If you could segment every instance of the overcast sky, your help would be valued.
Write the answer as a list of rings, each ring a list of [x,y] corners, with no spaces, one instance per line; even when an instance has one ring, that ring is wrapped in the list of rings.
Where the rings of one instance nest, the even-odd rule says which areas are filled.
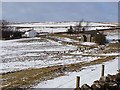
[[[40,2],[3,2],[2,5],[2,18],[7,20],[14,21],[48,21],[81,21],[79,20],[83,19],[87,21],[108,22],[117,22],[118,20],[118,3],[116,2],[55,2],[57,3],[51,2],[44,3]]]

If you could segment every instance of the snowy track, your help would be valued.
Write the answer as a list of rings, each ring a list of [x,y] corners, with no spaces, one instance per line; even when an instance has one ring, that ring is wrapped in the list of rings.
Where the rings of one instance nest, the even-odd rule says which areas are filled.
[[[80,81],[81,85],[82,85],[86,83],[86,84],[90,85],[92,84],[94,80],[98,80],[100,78],[101,72],[101,64],[97,65],[95,65],[87,67],[86,68],[79,72],[73,72],[69,73],[65,76],[63,76],[50,80],[45,81],[41,83],[36,86],[33,87],[36,88],[75,88],[76,82],[75,84],[76,80],[76,76],[80,76],[81,78],[81,83]],[[108,74],[116,74],[118,69],[118,58],[114,59],[114,60],[104,63],[105,65],[105,76]]]

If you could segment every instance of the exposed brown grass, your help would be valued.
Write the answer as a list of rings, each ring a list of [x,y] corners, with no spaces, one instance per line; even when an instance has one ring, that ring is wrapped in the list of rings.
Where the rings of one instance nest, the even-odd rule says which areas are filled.
[[[118,52],[120,51],[120,43],[111,43],[105,48],[108,48],[108,50],[104,50],[103,53],[107,53]]]
[[[63,65],[55,66],[47,67],[45,68],[31,69],[24,70],[12,73],[9,73],[2,75],[2,79],[4,79],[4,81],[2,83],[2,89],[6,89],[5,90],[9,88],[15,89],[18,88],[27,88],[31,87],[31,86],[36,84],[42,81],[43,81],[55,78],[56,77],[58,77],[66,74],[63,73],[66,72],[79,71],[83,69],[83,67],[92,65],[99,64],[103,62],[109,61],[114,59],[116,57],[112,56],[109,56],[111,57],[105,57],[101,59],[99,59],[89,62],[83,62],[75,64],[66,65],[62,66]]]

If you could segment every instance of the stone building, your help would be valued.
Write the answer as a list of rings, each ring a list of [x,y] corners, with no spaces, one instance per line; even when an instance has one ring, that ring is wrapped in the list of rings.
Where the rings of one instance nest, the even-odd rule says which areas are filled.
[[[94,30],[95,31],[85,31],[81,33],[81,37],[82,35],[81,40],[81,41],[86,42],[94,42],[100,44],[105,44],[106,40],[106,36],[98,31]]]

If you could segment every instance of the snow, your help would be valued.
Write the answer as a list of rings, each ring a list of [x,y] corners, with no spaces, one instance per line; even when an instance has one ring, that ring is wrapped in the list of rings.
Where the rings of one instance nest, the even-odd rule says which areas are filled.
[[[27,39],[23,39],[15,40],[1,41],[0,42],[1,46],[2,50],[1,48],[1,53],[2,55],[10,53],[12,54],[13,52],[14,54],[17,53],[27,51],[29,52],[34,50],[35,51],[63,51],[71,49],[71,50],[76,48],[73,46],[62,46],[62,44],[49,40],[48,40],[44,42],[33,42],[35,41],[31,42],[29,42],[21,43],[16,41],[30,40],[35,39],[40,39],[38,38],[29,38]],[[51,46],[53,47],[50,47]]]
[[[120,39],[119,36],[120,38],[120,34],[116,33],[112,34],[108,34],[106,37],[106,40],[107,38],[108,42],[112,42],[111,41]]]
[[[108,53],[104,54],[99,54],[99,56],[118,56],[120,54],[118,53]]]
[[[97,53],[99,54],[93,54],[91,55],[98,56],[119,56],[119,53],[109,53],[101,54]],[[84,53],[81,55],[88,55],[90,54]]]
[[[100,57],[79,57],[81,56],[74,58],[70,56],[64,56],[60,58],[53,58],[49,56],[49,57],[45,59],[47,60],[30,60],[21,62],[21,61],[12,62],[4,63],[0,63],[1,68],[0,69],[0,73],[12,71],[16,71],[29,68],[41,68],[50,66],[63,65],[71,64],[75,63],[84,62],[82,61],[87,62],[89,62],[97,59]]]
[[[94,81],[99,79],[101,74],[101,64],[97,65],[95,65],[87,67],[81,71],[79,72],[71,72],[64,76],[59,77],[54,79],[45,81],[38,84],[39,85],[34,86],[34,88],[72,88],[74,89],[76,85],[75,84],[76,80],[76,76],[80,76],[81,80],[80,83],[80,85],[86,84],[91,85],[93,82]],[[116,74],[118,69],[118,58],[115,59],[111,61],[107,62],[104,63],[105,67],[105,76],[108,74]]]
[[[49,23],[43,22],[45,23],[31,23],[17,24],[8,25],[11,26],[26,27],[49,27],[47,28],[52,27],[63,27],[76,26],[74,25],[79,24],[79,22],[60,22],[62,23],[57,22],[59,23],[55,22],[51,23],[47,22]],[[118,26],[115,24],[105,23],[101,23],[91,22],[90,21],[89,26]],[[86,26],[87,22],[82,22],[82,25],[85,26]]]
[[[77,52],[73,52],[69,54],[73,54],[78,55],[76,54],[81,55],[84,54],[82,53],[84,52],[75,51]]]
[[[41,68],[51,66],[62,65],[75,63],[82,62],[81,60],[76,61],[75,59],[70,59],[62,60],[60,59],[56,61],[53,59],[54,60],[50,59],[46,59],[48,60],[43,60],[33,61],[35,60],[21,62],[17,61],[17,62],[1,63],[0,66],[3,66],[0,68],[0,70],[1,68],[0,73],[12,71],[16,71],[29,68]]]
[[[62,37],[57,37],[58,40],[64,42],[78,42],[78,41],[68,38]]]
[[[64,51],[68,52],[69,51],[76,50],[76,46],[68,45],[65,46],[57,42],[56,42],[49,40],[45,40],[43,41],[39,38],[23,38],[25,39],[8,40],[4,41],[0,40],[1,49],[0,50],[1,54],[0,55],[0,73],[7,72],[9,72],[19,70],[30,68],[40,68],[50,66],[58,65],[69,64],[74,63],[81,62],[81,60],[76,61],[76,59],[72,57],[67,59],[66,58],[61,56],[61,58],[55,56],[58,56],[53,54],[58,52],[63,53]],[[41,40],[42,41],[37,41],[37,40]],[[48,54],[50,53],[51,55]]]
[[[29,29],[34,27],[34,29],[38,32],[47,32],[51,33],[60,32],[66,32],[69,27],[71,26],[75,26],[79,24],[79,22],[46,22],[42,23],[31,23],[17,24],[13,24],[8,26],[21,27],[29,27],[27,28],[25,29],[23,28],[19,30],[23,31],[27,31],[28,29],[29,28]],[[93,27],[89,27],[88,30],[105,29],[112,28],[109,26],[118,26],[115,24],[105,23],[101,23],[89,22],[89,25],[87,26],[91,26]],[[86,26],[87,24],[87,22],[82,22],[82,26]],[[98,27],[100,26],[107,26],[105,27]]]
[[[120,54],[118,53],[111,53],[101,54],[97,54],[98,48],[91,49],[89,50],[83,50],[81,51],[77,50],[77,46],[67,45],[63,45],[58,42],[57,42],[50,40],[47,39],[43,40],[40,38],[21,38],[23,39],[8,40],[4,41],[0,40],[0,73],[4,73],[8,72],[17,71],[30,68],[41,68],[51,66],[62,65],[73,64],[81,62],[89,62],[100,58],[100,56],[117,56]],[[79,72],[71,72],[67,73],[66,71],[66,75],[50,80],[45,81],[38,84],[35,88],[75,88],[75,84],[76,76],[80,76],[81,78],[81,85],[86,83],[90,85],[94,82],[92,81],[99,79],[101,74],[101,64],[97,65],[93,65],[88,67],[84,67],[82,68],[86,68]],[[74,26],[80,22],[63,22],[59,23],[51,22],[46,22],[44,23],[29,23],[12,25],[12,26],[19,27],[34,27],[34,29],[38,32],[47,32],[51,33],[60,32],[66,32],[66,31],[70,26]],[[105,75],[110,74],[114,74],[117,72],[118,68],[118,58],[115,59],[115,60],[104,63],[105,65]],[[105,29],[111,28],[109,27],[112,26],[116,26],[115,24],[95,23],[89,23],[89,26],[97,26],[88,28],[88,30]],[[119,39],[118,34],[109,34],[106,36],[108,41],[114,40],[118,40]],[[58,37],[60,38],[56,38],[60,41],[67,42],[76,42],[78,41],[68,38]],[[98,45],[96,43],[90,42],[84,42],[79,44],[83,45],[92,46]],[[25,29],[21,29],[21,31],[25,31],[29,29],[27,28]],[[85,26],[87,22],[83,22],[82,25]],[[108,26],[106,27],[98,27],[100,26]],[[94,57],[89,54],[94,55]],[[84,55],[89,55],[87,56],[82,56]],[[68,54],[63,54],[63,53],[67,53]]]
[[[49,27],[47,28],[52,27],[69,27],[70,25],[74,26],[75,25],[74,21],[73,23],[56,23],[52,24],[44,23],[40,23],[36,24],[36,23],[31,24],[33,23],[29,24],[19,24],[9,25],[12,26],[25,27]]]
[[[77,50],[77,47],[72,45],[63,45],[57,42],[50,40],[47,39],[43,40],[40,38],[22,38],[24,39],[6,40],[4,41],[0,40],[1,49],[0,52],[1,52],[0,57],[0,73],[7,72],[16,71],[24,69],[33,68],[41,68],[50,66],[61,65],[77,63],[82,62],[89,62],[96,59],[101,58],[98,56],[117,56],[118,54],[119,53],[114,53],[100,54],[96,54],[96,52],[98,49],[96,48],[88,50],[81,51]],[[95,43],[88,42],[84,42],[83,45],[95,45]],[[66,38],[62,38],[60,39],[68,42],[73,40],[72,39]],[[92,56],[90,56],[90,53],[92,53]],[[82,55],[87,55],[89,56],[84,56]],[[67,53],[68,55],[65,54]]]
[[[88,57],[82,56],[82,53],[84,53],[80,51],[76,51],[77,49],[77,47],[72,45],[63,45],[57,42],[49,40],[41,40],[41,38],[24,38],[22,39],[8,40],[4,41],[0,41],[1,45],[2,44],[1,48],[0,61],[1,59],[0,68],[0,73],[6,72],[17,71],[30,68],[41,68],[50,66],[61,65],[71,64],[75,63],[84,62],[90,62],[90,61],[98,59],[100,57],[93,56],[95,57],[90,56]],[[64,40],[70,41],[72,40],[67,38]],[[64,54],[64,52],[69,54],[68,55]],[[54,54],[55,53],[57,54]]]
[[[66,32],[68,28],[36,28],[34,29],[38,32],[42,32],[55,33],[62,32]]]
[[[90,46],[96,45],[96,43],[90,42],[85,42],[81,43],[81,45],[85,45]]]
[[[106,23],[102,23],[92,22],[88,25],[93,26],[118,26],[116,24]]]

